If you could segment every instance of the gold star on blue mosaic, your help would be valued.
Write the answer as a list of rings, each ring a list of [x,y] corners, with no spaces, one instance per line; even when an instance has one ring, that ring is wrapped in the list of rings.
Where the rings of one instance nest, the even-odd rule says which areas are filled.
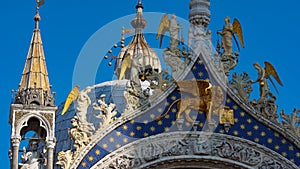
[[[245,112],[241,112],[240,115],[242,117],[246,116],[245,115]]]
[[[111,143],[114,142],[114,138],[111,137],[109,140]]]
[[[121,132],[117,131],[116,134],[117,136],[121,136]]]
[[[203,77],[204,73],[203,72],[199,72],[198,75],[199,77]]]
[[[101,153],[101,151],[97,149],[95,152],[96,155],[100,155]]]
[[[171,98],[174,102],[177,98],[176,96],[172,96]]]
[[[103,144],[102,146],[105,150],[108,146],[107,144]]]
[[[137,126],[136,129],[137,130],[139,131],[143,128],[141,126]]]
[[[88,159],[89,161],[93,161],[94,159],[91,155]]]
[[[270,144],[274,141],[270,138],[268,138],[267,142]]]
[[[135,136],[135,132],[130,132],[130,136],[133,137]]]
[[[150,118],[153,119],[155,118],[155,115],[154,114],[150,114]]]
[[[163,123],[161,120],[157,122],[158,125],[162,125]]]
[[[125,125],[123,125],[123,129],[126,130],[129,128]]]

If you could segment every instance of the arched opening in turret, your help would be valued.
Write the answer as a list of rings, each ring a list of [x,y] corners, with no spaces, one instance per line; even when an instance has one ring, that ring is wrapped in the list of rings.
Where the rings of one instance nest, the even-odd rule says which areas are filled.
[[[42,123],[39,119],[35,117],[31,117],[29,120],[23,123],[23,127],[21,130],[21,138],[19,154],[19,160],[17,161],[20,161],[19,166],[21,168],[35,168],[39,166],[45,166],[46,164],[46,148],[45,150],[46,145],[45,141],[47,136],[47,132]]]
[[[40,102],[39,102],[35,100],[31,102],[30,101],[30,105],[35,105],[40,106]]]
[[[47,133],[46,129],[42,127],[40,120],[37,118],[34,117],[30,118],[27,122],[27,126],[25,123],[24,126],[21,130],[21,136],[25,135],[26,133],[30,131],[34,131],[38,136],[42,138],[46,138],[47,134]]]

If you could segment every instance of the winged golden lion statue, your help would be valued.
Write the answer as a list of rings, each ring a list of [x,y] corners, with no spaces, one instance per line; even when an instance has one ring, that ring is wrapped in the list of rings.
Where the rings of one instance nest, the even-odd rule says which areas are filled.
[[[219,86],[212,86],[209,82],[208,80],[187,80],[183,81],[180,81],[175,83],[179,88],[177,89],[181,92],[190,94],[194,96],[195,97],[189,97],[181,98],[176,100],[171,104],[166,112],[157,118],[157,120],[159,120],[166,116],[170,111],[173,106],[173,105],[177,104],[177,108],[178,110],[176,115],[176,119],[182,118],[181,117],[181,113],[185,113],[186,120],[189,122],[193,122],[193,121],[189,114],[190,114],[191,110],[201,111],[206,113],[206,117],[208,121],[212,122],[212,112],[216,112],[218,110],[222,108],[222,103],[224,99],[224,94],[222,90]]]

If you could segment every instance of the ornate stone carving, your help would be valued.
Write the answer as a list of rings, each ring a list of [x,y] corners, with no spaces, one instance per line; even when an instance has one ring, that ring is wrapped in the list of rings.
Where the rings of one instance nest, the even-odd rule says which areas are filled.
[[[67,150],[67,151],[64,152],[64,151],[59,152],[58,155],[58,160],[56,164],[61,166],[62,169],[69,169],[74,159],[73,158],[73,152],[71,150]]]
[[[126,114],[126,113],[134,110],[142,106],[149,105],[149,96],[148,96],[144,94],[148,94],[143,92],[141,86],[140,81],[134,82],[136,81],[129,80],[127,84],[126,89],[124,92],[124,97],[126,101],[126,108],[124,114]]]
[[[296,136],[300,137],[300,125],[299,127],[300,122],[300,118],[299,114],[300,110],[296,109],[295,107],[293,111],[291,114],[285,114],[283,109],[280,114],[280,115],[282,119],[282,126],[286,129],[292,133],[298,135]]]
[[[204,27],[205,26],[200,24],[198,25],[194,25],[192,24],[188,31],[188,45],[189,49],[192,48],[192,53],[196,54],[198,56],[200,53],[201,50],[204,53],[205,57],[210,57],[212,54],[212,50],[211,35],[211,31]]]
[[[215,59],[217,59],[220,65],[219,64],[219,69],[224,72],[226,76],[229,76],[230,75],[230,71],[234,69],[238,62],[238,58],[239,54],[237,53],[233,53],[235,54],[230,54],[226,55],[226,54],[217,55],[216,54]]]
[[[224,141],[224,142],[215,143],[213,144],[212,153],[218,156],[224,158],[228,158],[237,161],[242,162],[246,164],[251,166],[255,166],[259,164],[261,161],[262,155],[263,154],[249,147],[246,147],[237,143],[234,144],[231,142]]]
[[[249,102],[250,96],[253,90],[252,86],[252,82],[249,77],[247,72],[243,72],[242,74],[237,74],[235,71],[232,75],[232,79],[229,83],[230,88],[232,89],[234,93],[240,96],[244,101]]]
[[[276,103],[275,105],[276,98],[271,92],[270,94],[270,98],[261,99],[258,101],[257,102],[255,98],[251,103],[252,105],[260,114],[265,117],[271,121],[275,123],[279,124],[278,119],[277,111],[278,107]]]
[[[130,157],[129,157],[125,155],[124,155],[121,157],[117,158],[111,162],[109,166],[106,166],[102,169],[130,169],[134,166],[133,161],[132,159],[134,158]]]
[[[62,168],[63,169],[69,169],[72,164],[72,163],[75,158],[88,144],[91,140],[89,136],[88,138],[88,132],[84,129],[82,128],[81,123],[78,117],[76,116],[74,116],[71,120],[72,129],[68,129],[68,133],[74,142],[75,151],[70,150],[58,152],[58,161],[56,164],[61,166]]]
[[[48,121],[52,129],[53,125],[53,114],[51,113],[41,113],[43,117],[45,117]]]
[[[270,157],[264,157],[263,162],[256,168],[261,169],[282,169],[287,168],[280,163],[280,162],[275,160]]]
[[[165,50],[162,55],[165,62],[166,62],[167,66],[169,66],[171,70],[172,76],[175,80],[178,80],[178,78],[184,70],[186,66],[186,65],[182,59],[181,59],[180,55],[177,55],[170,51],[166,50]]]
[[[102,122],[100,124],[100,129],[101,129],[108,125],[113,121],[115,120],[117,113],[117,111],[115,109],[116,105],[112,103],[111,103],[107,105],[105,102],[105,94],[103,94],[99,97],[101,98],[98,100],[99,105],[95,103],[93,104],[93,108],[100,111],[100,114],[95,117],[102,119]]]
[[[193,134],[189,132],[178,132],[176,133],[166,133],[152,138],[148,138],[147,142],[140,140],[134,143],[119,149],[98,162],[93,168],[101,167],[114,169],[120,166],[116,161],[127,161],[125,163],[128,168],[142,168],[146,166],[154,164],[158,165],[165,162],[164,159],[180,159],[183,157],[189,157],[190,160],[195,158],[214,159],[218,159],[219,164],[223,162],[221,160],[232,161],[232,165],[241,164],[250,168],[297,168],[297,166],[283,157],[262,146],[254,144],[252,142],[226,135],[218,134],[209,135],[209,133],[203,132],[196,132]]]
[[[95,129],[92,123],[89,123],[86,118],[88,108],[91,104],[91,101],[89,95],[88,97],[88,93],[91,91],[91,87],[87,87],[87,88],[80,92],[77,99],[76,113],[79,123],[80,121],[80,126],[81,130],[85,131],[88,135],[92,135],[90,134],[94,133]]]
[[[20,118],[21,120],[23,116],[31,112],[25,112],[21,111],[19,112],[15,112],[15,125],[14,123],[15,127],[16,127],[19,122]]]
[[[74,147],[76,148],[76,152],[75,154],[79,153],[85,146],[89,143],[90,139],[88,136],[87,131],[81,127],[81,122],[80,122],[78,117],[76,116],[74,116],[71,120],[71,122],[72,128],[67,130],[71,138],[74,142]]]

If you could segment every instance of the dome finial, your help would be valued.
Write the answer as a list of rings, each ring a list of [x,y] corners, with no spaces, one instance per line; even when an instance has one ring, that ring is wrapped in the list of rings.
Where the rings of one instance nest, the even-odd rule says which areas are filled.
[[[44,4],[44,0],[36,0],[36,6],[37,4],[36,9],[36,16],[35,14],[34,19],[36,23],[35,29],[39,29],[38,25],[39,26],[38,24],[41,19],[41,18],[39,14],[39,10],[40,6],[42,6]]]
[[[136,9],[141,8],[143,9],[144,8],[142,4],[141,0],[138,0],[138,5],[137,3]]]

